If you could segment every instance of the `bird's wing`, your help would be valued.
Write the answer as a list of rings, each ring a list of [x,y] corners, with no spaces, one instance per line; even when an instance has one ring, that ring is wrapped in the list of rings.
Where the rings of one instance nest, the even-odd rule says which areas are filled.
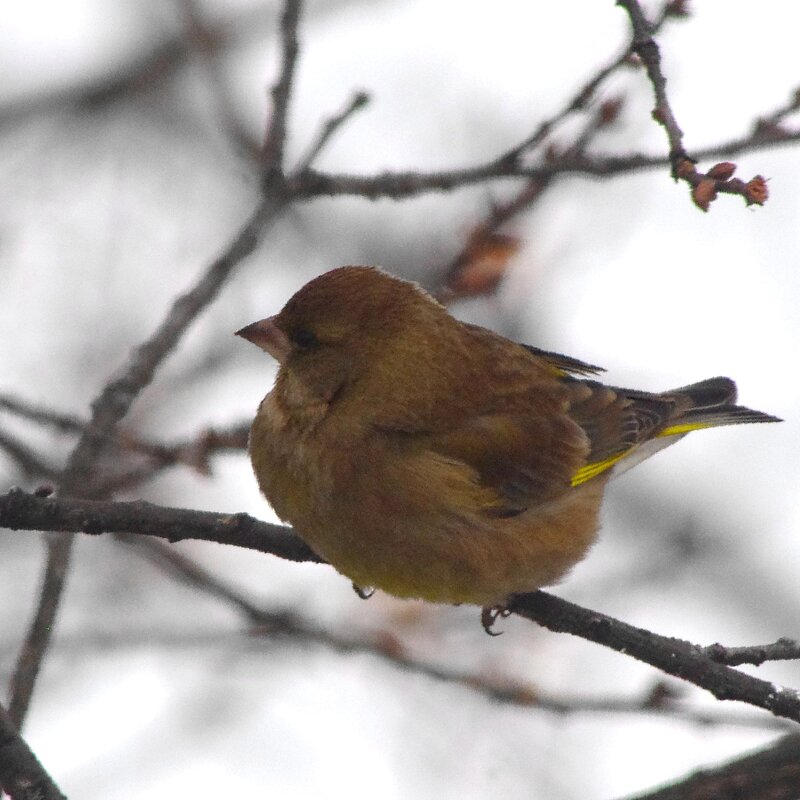
[[[590,448],[586,461],[572,477],[572,485],[577,486],[607,471],[645,442],[658,437],[687,432],[701,425],[687,425],[683,431],[668,425],[694,405],[693,397],[679,390],[671,393],[655,394],[606,386],[593,381],[569,380],[571,395],[569,415],[585,432],[589,440]]]
[[[458,427],[426,437],[424,447],[436,455],[462,463],[470,469],[482,486],[492,490],[482,511],[491,516],[512,516],[570,490],[573,476],[585,462],[588,450],[586,437],[581,428],[565,414],[536,416],[514,413],[489,413],[464,420]]]
[[[535,356],[539,363],[544,364],[553,376],[558,377],[569,375],[587,376],[596,375],[605,371],[603,367],[597,366],[572,357],[550,351],[544,350],[534,346],[518,342],[518,346],[531,355]],[[474,324],[464,323],[463,325],[477,340],[485,342],[490,341],[500,343],[500,347],[507,351],[509,347],[513,347],[510,341],[487,329]]]
[[[523,344],[521,346],[530,353],[540,358],[560,374],[565,375],[569,374],[585,376],[594,375],[605,372],[604,368],[596,365],[590,364],[581,360],[553,352],[540,349],[531,345]]]

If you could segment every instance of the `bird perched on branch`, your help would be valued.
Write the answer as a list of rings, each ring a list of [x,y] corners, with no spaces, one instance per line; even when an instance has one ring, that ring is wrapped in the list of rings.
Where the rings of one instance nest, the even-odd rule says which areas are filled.
[[[556,582],[587,553],[597,535],[599,510],[607,481],[693,430],[739,423],[779,421],[774,417],[736,405],[736,386],[729,378],[718,377],[659,394],[606,386],[591,377],[602,369],[575,359],[513,342],[479,326],[462,323],[419,287],[375,268],[350,266],[324,273],[300,289],[277,315],[249,325],[236,333],[278,359],[279,369],[274,388],[261,403],[250,434],[249,450],[258,485],[278,515],[291,524],[315,551],[360,587],[375,587],[397,596],[496,607],[510,594],[528,591]]]

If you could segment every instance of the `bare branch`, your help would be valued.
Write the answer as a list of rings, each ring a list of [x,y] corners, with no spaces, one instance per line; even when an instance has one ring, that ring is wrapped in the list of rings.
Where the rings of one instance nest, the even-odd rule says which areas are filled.
[[[660,54],[658,46],[652,37],[653,27],[646,18],[637,0],[617,0],[617,4],[623,7],[629,15],[633,34],[632,50],[642,59],[655,95],[656,105],[652,115],[665,129],[670,147],[670,160],[675,164],[688,157],[683,145],[683,133],[676,120],[666,93],[666,79],[661,69]]]
[[[792,734],[781,738],[769,747],[714,768],[706,768],[685,779],[665,787],[626,798],[627,800],[698,800],[705,798],[720,800],[797,800],[800,783],[800,735]]]
[[[215,576],[191,558],[160,541],[149,537],[121,534],[116,537],[160,568],[178,576],[202,592],[218,598],[238,609],[257,628],[251,633],[262,636],[283,636],[324,646],[341,653],[356,652],[370,654],[404,671],[422,675],[437,681],[460,686],[471,692],[476,692],[493,701],[542,711],[561,716],[579,714],[647,714],[702,725],[734,725],[775,729],[779,721],[750,713],[738,715],[716,713],[684,706],[677,701],[681,698],[674,688],[660,681],[637,697],[559,696],[539,690],[530,684],[501,677],[455,670],[424,662],[410,655],[397,637],[385,631],[375,634],[342,635],[316,625],[294,612],[260,606],[240,591]]]
[[[735,647],[726,647],[718,643],[713,644],[703,648],[703,653],[716,662],[730,666],[746,664],[760,665],[767,661],[800,659],[800,643],[794,640],[786,638],[782,638],[771,644],[757,646]]]
[[[701,210],[706,211],[719,193],[737,194],[743,196],[748,205],[755,204],[761,205],[769,198],[765,179],[759,175],[746,182],[732,177],[737,165],[729,163],[717,164],[705,173],[698,171],[695,166],[696,161],[688,156],[683,144],[683,133],[677,122],[666,93],[666,79],[661,69],[660,51],[653,37],[653,28],[646,18],[638,0],[617,0],[618,5],[623,6],[629,15],[633,32],[633,50],[642,60],[653,88],[656,102],[652,117],[665,128],[670,147],[669,156],[673,178],[685,181],[692,189],[692,199]]]
[[[38,497],[16,489],[0,496],[0,524],[11,529],[30,529],[80,531],[88,533],[119,532],[153,535],[173,542],[192,538],[241,546],[296,561],[321,561],[291,529],[258,521],[245,514],[226,515],[192,510],[160,507],[144,502],[121,503]],[[682,640],[660,636],[540,591],[511,597],[507,609],[555,631],[570,633],[634,657],[667,673],[707,690],[719,699],[739,700],[767,710],[779,717],[800,721],[800,697],[797,692],[742,673],[714,661],[698,646]]]
[[[53,428],[62,433],[81,433],[86,423],[77,416],[62,413],[50,408],[29,402],[8,394],[1,394],[0,399],[0,408],[22,418]]]
[[[185,38],[189,52],[196,54],[198,63],[204,74],[217,115],[230,141],[237,150],[246,156],[248,160],[255,163],[258,157],[258,149],[253,139],[245,129],[237,115],[224,80],[219,61],[220,49],[218,45],[216,27],[207,21],[197,5],[196,0],[178,0],[177,4],[181,14],[185,31]]]
[[[668,157],[642,153],[622,155],[602,153],[593,153],[578,157],[560,158],[548,163],[531,166],[519,166],[505,163],[500,159],[471,167],[433,172],[384,172],[378,175],[366,176],[326,173],[309,170],[299,178],[298,191],[306,197],[350,195],[373,200],[383,198],[406,199],[430,192],[439,191],[444,192],[495,180],[522,179],[547,179],[560,175],[582,175],[592,177],[607,177],[671,165]],[[793,144],[800,141],[800,130],[759,132],[696,150],[695,157],[700,160],[731,156],[781,145]]]
[[[191,290],[177,298],[154,334],[133,351],[128,365],[121,376],[109,382],[92,405],[92,417],[68,462],[61,486],[62,494],[85,494],[85,487],[91,482],[91,471],[95,460],[115,426],[127,413],[141,390],[150,383],[158,367],[174,347],[196,317],[214,298],[234,268],[255,249],[264,230],[285,209],[286,196],[269,197],[260,205],[223,253],[213,262]]]
[[[511,598],[507,609],[542,625],[553,631],[569,633],[605,646],[650,664],[666,673],[690,682],[708,691],[719,700],[739,700],[765,709],[777,716],[800,722],[800,696],[798,692],[742,673],[734,669],[712,661],[699,647],[683,640],[666,637],[632,626],[597,612],[588,610],[540,591]]]
[[[0,450],[4,450],[17,464],[26,478],[44,478],[55,479],[59,473],[55,467],[49,464],[37,453],[31,448],[7,432],[0,430]]]
[[[458,298],[490,293],[497,287],[504,276],[510,259],[519,249],[520,242],[516,237],[500,233],[500,228],[520,214],[529,209],[541,198],[552,183],[552,178],[531,178],[515,195],[505,202],[492,205],[485,219],[473,229],[464,247],[447,266],[442,287],[435,294],[438,300],[446,304]],[[615,120],[621,106],[621,100],[612,100],[602,103],[586,121],[570,146],[564,150],[562,158],[581,157],[597,133]]]
[[[326,120],[316,138],[311,144],[307,152],[300,160],[295,172],[301,174],[308,170],[335,133],[352,115],[366,106],[371,99],[365,91],[356,91],[345,106],[337,113]]]
[[[621,53],[600,69],[564,104],[559,112],[541,123],[533,133],[519,144],[507,152],[501,159],[516,163],[523,154],[536,148],[546,139],[556,126],[571,114],[584,109],[595,94],[602,83],[622,67],[630,63],[631,46],[627,46]],[[671,18],[677,18],[681,15],[674,14],[672,2],[666,2],[652,26],[653,34],[662,28],[665,22]]]
[[[4,707],[0,704],[0,789],[16,800],[67,800],[19,733],[10,716]]]
[[[32,530],[81,532],[89,534],[112,533],[132,533],[155,536],[175,542],[193,539],[230,544],[270,554],[293,561],[321,561],[305,543],[290,528],[260,521],[246,514],[224,514],[158,506],[143,501],[127,502],[97,501],[74,498],[40,497],[15,488],[0,497],[0,524],[13,530],[26,529]]]
[[[53,624],[57,614],[70,561],[72,537],[62,533],[48,539],[46,564],[37,609],[17,658],[10,686],[10,694],[9,715],[15,725],[20,728],[25,719],[44,655],[50,642]]]
[[[284,153],[287,130],[287,122],[289,103],[299,47],[297,37],[297,32],[302,4],[301,0],[286,0],[281,20],[281,55],[280,74],[271,91],[272,99],[272,113],[266,134],[262,153],[263,175],[266,183],[283,174]]]

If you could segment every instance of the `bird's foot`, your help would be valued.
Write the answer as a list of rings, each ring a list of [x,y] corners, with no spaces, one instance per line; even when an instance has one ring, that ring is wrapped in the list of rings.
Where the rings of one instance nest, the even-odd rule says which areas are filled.
[[[491,636],[498,636],[502,634],[502,631],[494,631],[493,627],[497,620],[509,616],[511,612],[503,605],[483,607],[481,611],[481,622],[485,632]]]

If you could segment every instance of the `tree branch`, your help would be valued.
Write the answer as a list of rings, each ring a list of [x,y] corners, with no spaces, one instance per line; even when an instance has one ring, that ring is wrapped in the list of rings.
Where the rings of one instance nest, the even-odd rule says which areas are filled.
[[[308,170],[338,129],[354,114],[366,106],[371,99],[365,91],[356,91],[346,105],[338,112],[325,120],[317,136],[312,142],[306,154],[301,158],[295,171],[299,175]]]
[[[409,654],[400,640],[391,633],[344,635],[322,628],[292,611],[261,606],[181,552],[154,538],[118,533],[117,538],[163,570],[178,577],[198,590],[217,598],[236,608],[255,628],[250,634],[266,636],[285,636],[323,646],[340,653],[356,652],[369,654],[403,671],[422,675],[436,681],[460,686],[496,702],[533,709],[560,716],[580,714],[646,714],[701,725],[735,725],[776,729],[783,721],[752,714],[733,715],[688,707],[679,702],[681,698],[675,686],[659,680],[636,696],[614,697],[579,696],[561,696],[541,691],[530,684],[500,676],[455,670],[421,661]]]
[[[222,514],[156,506],[142,501],[124,503],[42,497],[15,489],[0,496],[0,524],[11,529],[57,530],[89,533],[120,532],[153,535],[172,542],[190,539],[212,541],[244,547],[295,561],[321,561],[290,528],[261,522],[245,514]],[[738,700],[767,710],[779,717],[800,721],[800,697],[797,692],[745,674],[713,660],[703,648],[685,641],[652,633],[540,591],[509,597],[508,609],[553,631],[570,633],[634,657],[667,673],[707,690],[719,699]]]
[[[0,704],[0,788],[15,800],[66,800],[66,799],[25,741],[20,735],[9,714],[4,707]]]
[[[510,164],[502,161],[502,157],[476,166],[431,172],[406,171],[402,172],[386,171],[377,175],[363,176],[317,172],[313,169],[298,177],[298,191],[308,198],[339,195],[358,196],[371,200],[383,198],[406,199],[436,191],[444,192],[495,180],[548,179],[563,175],[581,175],[589,177],[611,177],[670,165],[669,157],[642,153],[623,154],[593,153],[577,157],[559,158],[549,162],[530,166]],[[695,151],[694,155],[699,160],[727,157],[776,146],[797,143],[800,139],[800,130],[787,131],[780,129],[759,131]],[[723,180],[719,191],[726,192]]]
[[[281,20],[281,59],[279,76],[271,91],[272,99],[272,113],[266,133],[262,154],[263,173],[265,184],[277,177],[283,175],[284,152],[287,132],[287,121],[289,104],[299,48],[297,36],[297,32],[302,4],[300,0],[286,0]]]
[[[800,722],[800,696],[798,692],[742,673],[732,668],[712,661],[698,646],[684,640],[659,635],[576,605],[540,591],[509,598],[508,610],[542,625],[553,631],[572,634],[633,657],[706,690],[720,700],[739,700],[765,709],[775,715]]]
[[[94,466],[116,425],[127,413],[138,394],[152,379],[159,365],[177,343],[197,315],[215,296],[235,266],[256,248],[260,235],[285,207],[287,197],[280,192],[264,199],[233,241],[211,265],[191,290],[177,299],[154,334],[134,351],[128,366],[119,377],[110,381],[92,404],[92,416],[68,460],[60,482],[61,496],[91,496],[94,490],[92,483]],[[19,655],[12,681],[12,694],[9,711],[16,725],[20,728],[25,717],[38,673],[52,633],[70,562],[72,537],[62,535],[50,539],[40,600]]]
[[[726,162],[717,164],[705,173],[698,171],[695,166],[696,161],[688,156],[683,144],[683,133],[675,117],[666,92],[666,79],[661,69],[660,51],[653,37],[653,28],[646,18],[638,0],[617,0],[618,5],[623,6],[629,16],[633,33],[633,50],[642,60],[654,92],[656,104],[652,114],[654,120],[663,126],[666,132],[670,148],[669,155],[673,178],[685,181],[691,188],[693,202],[705,212],[719,193],[737,194],[743,196],[747,205],[756,204],[761,205],[769,198],[766,180],[758,174],[747,182],[732,177],[737,165]]]
[[[632,29],[632,49],[641,59],[653,88],[656,104],[653,114],[654,119],[665,128],[670,147],[669,159],[674,165],[688,158],[683,145],[683,133],[678,124],[671,107],[666,91],[666,79],[661,69],[660,51],[653,37],[653,27],[646,18],[638,0],[617,0],[617,4],[623,7],[629,15]]]
[[[782,660],[795,660],[800,659],[800,643],[794,640],[786,638],[782,638],[771,644],[758,646],[736,647],[726,647],[718,643],[713,644],[703,648],[703,653],[716,662],[730,666],[735,666],[743,664],[751,664],[759,666],[767,661]]]
[[[703,800],[707,798],[715,800],[797,800],[800,783],[800,735],[792,734],[781,738],[771,746],[718,767],[702,769],[689,777],[665,787],[634,796],[630,796],[625,800]]]
[[[120,502],[87,500],[78,498],[42,497],[15,488],[0,497],[0,524],[12,530],[26,529],[31,530],[81,532],[93,535],[104,533],[132,533],[155,536],[174,543],[190,539],[228,544],[278,556],[287,560],[305,562],[322,562],[305,543],[290,528],[260,521],[244,513],[224,514],[158,506],[144,501]]]

